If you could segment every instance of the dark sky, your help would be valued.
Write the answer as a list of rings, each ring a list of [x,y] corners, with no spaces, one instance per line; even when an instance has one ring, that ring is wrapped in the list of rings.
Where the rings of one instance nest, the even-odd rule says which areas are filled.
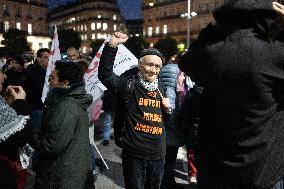
[[[141,0],[117,0],[117,2],[120,8],[121,13],[124,18],[128,20],[129,19],[133,19],[142,18],[141,11]],[[74,1],[75,0],[48,0],[48,6],[51,8],[53,8],[61,4],[62,4]]]

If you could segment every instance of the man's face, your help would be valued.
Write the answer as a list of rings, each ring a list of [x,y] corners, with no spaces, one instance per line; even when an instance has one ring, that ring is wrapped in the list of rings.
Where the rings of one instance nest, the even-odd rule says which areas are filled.
[[[40,65],[46,69],[48,65],[48,63],[49,53],[47,52],[42,52],[41,55],[41,57],[38,57],[38,61]]]
[[[75,61],[76,60],[80,57],[78,57],[78,52],[73,50],[69,50],[71,51],[68,51],[68,55],[67,55],[69,60]]]
[[[153,82],[158,77],[160,70],[162,66],[162,62],[161,58],[155,55],[147,55],[143,57],[142,62],[139,62],[138,67],[142,74],[144,79],[149,82]]]
[[[3,73],[0,72],[0,94],[2,91],[4,81],[4,77]]]

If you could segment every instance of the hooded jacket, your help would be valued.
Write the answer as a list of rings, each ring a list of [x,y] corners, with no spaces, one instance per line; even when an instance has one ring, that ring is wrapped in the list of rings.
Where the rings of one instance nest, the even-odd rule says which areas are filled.
[[[283,88],[284,82],[284,45],[271,37],[275,27],[276,14],[272,9],[271,0],[234,0],[225,4],[214,12],[215,25],[210,24],[201,32],[197,41],[183,57],[179,64],[180,69],[190,76],[196,82],[204,87],[202,100],[197,152],[198,170],[198,181],[200,188],[221,189],[241,188],[254,189],[270,188],[284,176],[284,92]]]
[[[42,189],[53,188],[62,189],[66,188],[70,189],[85,189],[93,188],[93,183],[91,157],[91,152],[89,138],[89,121],[86,109],[92,102],[92,97],[86,94],[83,83],[72,84],[69,89],[52,89],[48,94],[46,101],[47,108],[44,111],[43,126],[39,135],[36,141],[36,149],[39,155],[36,176],[36,188]]]

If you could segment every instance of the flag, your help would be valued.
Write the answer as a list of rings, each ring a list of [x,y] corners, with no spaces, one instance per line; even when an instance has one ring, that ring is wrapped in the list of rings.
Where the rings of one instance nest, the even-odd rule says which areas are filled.
[[[93,97],[93,101],[94,101],[101,97],[105,90],[107,89],[101,82],[98,78],[98,69],[100,58],[102,54],[103,49],[106,43],[110,41],[111,37],[109,34],[107,38],[96,54],[88,68],[88,69],[85,73],[84,77],[85,83],[85,88],[87,93],[92,95]],[[118,45],[118,50],[116,55],[114,64],[113,68],[113,72],[117,75],[120,75],[130,68],[137,67],[138,63],[138,59],[123,45],[122,44]]]
[[[51,73],[55,67],[55,63],[57,60],[61,60],[61,56],[59,47],[59,43],[57,29],[56,24],[55,26],[54,33],[52,41],[51,50],[48,62],[47,70],[46,72],[45,81],[42,94],[42,99],[41,97],[42,102],[44,102],[46,97],[49,90],[49,84],[48,80]]]

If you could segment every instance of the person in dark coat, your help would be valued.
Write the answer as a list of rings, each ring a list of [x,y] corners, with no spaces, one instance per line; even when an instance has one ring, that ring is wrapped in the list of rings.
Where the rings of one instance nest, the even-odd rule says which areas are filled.
[[[103,98],[103,107],[102,109],[104,110],[103,125],[103,138],[102,145],[107,146],[109,146],[109,142],[111,133],[112,123],[113,117],[116,110],[117,104],[117,98],[114,94],[114,93],[108,90],[107,89],[104,93]]]
[[[36,179],[35,188],[40,189],[47,189],[51,188],[62,189],[89,189],[94,188],[93,181],[91,155],[91,150],[89,138],[89,121],[87,112],[87,108],[92,102],[92,96],[87,94],[86,93],[78,64],[68,61],[70,62],[57,61],[55,67],[50,76],[49,83],[51,89],[48,94],[45,102],[46,108],[44,111],[43,125],[39,133],[35,135],[35,141],[34,145],[38,155],[38,162],[36,172]]]
[[[196,42],[183,57],[179,64],[180,69],[188,75],[198,84],[203,86],[203,93],[201,105],[201,115],[198,136],[197,158],[198,164],[198,188],[203,189],[272,189],[278,189],[283,188],[284,165],[284,92],[283,88],[284,82],[284,44],[271,37],[276,27],[276,13],[272,8],[272,3],[268,0],[235,0],[228,1],[214,12],[215,24],[210,24],[202,30]]]
[[[167,113],[171,113],[169,99],[164,96],[158,81],[158,76],[162,63],[162,54],[157,50],[152,48],[143,50],[138,65],[139,70],[137,74],[133,75],[131,81],[125,77],[115,75],[113,71],[113,66],[118,45],[126,42],[128,38],[126,34],[115,32],[110,41],[104,48],[100,61],[100,65],[98,69],[98,77],[105,86],[119,97],[119,101],[123,102],[121,109],[123,113],[123,134],[121,138],[122,154],[122,160],[124,180],[126,189],[159,189],[161,180],[163,173],[163,166],[166,146],[165,141],[165,136],[164,119]]]
[[[3,96],[4,97],[0,96],[0,188],[11,189],[20,189],[24,188],[27,171],[23,169],[20,161],[19,152],[19,148],[23,147],[31,139],[32,135],[32,130],[28,121],[29,117],[30,109],[28,105],[25,101],[26,94],[22,87],[18,86],[8,86]],[[0,72],[0,92],[2,92],[2,87],[4,80],[4,76],[2,72]],[[7,101],[4,99],[10,99]],[[9,106],[8,101],[10,104]]]
[[[49,55],[50,50],[46,48],[42,48],[37,51],[37,58],[34,64],[30,64],[27,68],[25,74],[26,78],[24,87],[26,91],[27,95],[27,102],[29,102],[32,106],[31,120],[32,126],[36,129],[40,129],[42,122],[43,111],[44,105],[41,99],[45,80],[45,76],[48,63]]]

